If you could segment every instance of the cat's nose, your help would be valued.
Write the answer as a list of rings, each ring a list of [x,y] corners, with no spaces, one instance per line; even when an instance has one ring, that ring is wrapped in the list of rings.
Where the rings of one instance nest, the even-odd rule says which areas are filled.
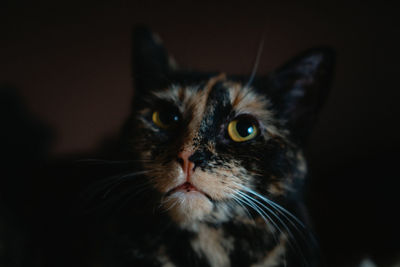
[[[178,155],[178,157],[177,159],[180,164],[185,175],[186,176],[186,180],[189,181],[191,176],[194,171],[195,165],[195,163],[189,159],[192,155],[193,153],[190,151],[183,150],[185,151],[181,151]]]

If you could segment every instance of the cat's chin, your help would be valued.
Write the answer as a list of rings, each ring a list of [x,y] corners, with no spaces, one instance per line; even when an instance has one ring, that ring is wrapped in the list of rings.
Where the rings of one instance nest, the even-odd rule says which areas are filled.
[[[203,193],[199,191],[193,190],[189,191],[183,190],[179,190],[174,192],[167,196],[164,202],[164,206],[168,211],[173,220],[183,228],[192,228],[196,223],[201,221],[208,215],[212,212],[213,208],[213,204],[211,200]]]

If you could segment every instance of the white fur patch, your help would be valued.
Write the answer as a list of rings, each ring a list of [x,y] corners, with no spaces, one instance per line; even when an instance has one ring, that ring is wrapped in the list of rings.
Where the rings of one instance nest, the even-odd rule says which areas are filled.
[[[166,208],[170,213],[172,218],[179,223],[181,227],[186,228],[191,228],[195,226],[194,222],[203,220],[202,219],[212,211],[213,207],[213,203],[203,194],[199,192],[195,191],[187,192],[182,191],[178,191],[173,193],[165,199],[163,203]]]

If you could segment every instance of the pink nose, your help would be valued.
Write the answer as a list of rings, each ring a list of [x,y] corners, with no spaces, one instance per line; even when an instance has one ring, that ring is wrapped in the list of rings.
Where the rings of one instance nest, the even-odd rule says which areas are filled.
[[[185,151],[181,151],[178,155],[178,161],[181,165],[183,171],[185,175],[187,183],[188,182],[190,182],[190,178],[194,171],[195,163],[189,160],[190,157],[193,153],[190,151],[183,150]]]

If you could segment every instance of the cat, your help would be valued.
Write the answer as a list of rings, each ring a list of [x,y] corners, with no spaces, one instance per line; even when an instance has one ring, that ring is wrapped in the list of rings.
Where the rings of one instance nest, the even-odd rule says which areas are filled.
[[[312,233],[303,197],[304,184],[307,178],[307,166],[303,151],[309,134],[328,93],[333,74],[335,54],[331,48],[319,47],[305,51],[268,75],[229,75],[218,72],[201,72],[181,69],[168,53],[160,38],[145,27],[138,27],[133,34],[133,74],[135,91],[131,113],[116,139],[105,146],[95,157],[108,160],[86,160],[74,165],[63,162],[53,162],[48,166],[42,152],[36,162],[36,148],[25,158],[20,158],[35,141],[15,146],[30,136],[28,119],[13,120],[9,125],[22,125],[24,137],[16,137],[9,131],[2,140],[17,140],[2,153],[17,156],[6,161],[9,176],[2,180],[1,194],[0,263],[5,266],[229,266],[319,266],[318,246]]]
[[[124,157],[136,165],[125,174],[117,177],[111,195],[128,197],[113,219],[112,228],[105,240],[114,240],[105,249],[110,266],[117,266],[116,259],[124,266],[318,266],[318,249],[308,224],[307,212],[302,199],[303,184],[307,176],[307,166],[304,156],[303,148],[318,113],[328,93],[333,73],[335,53],[329,47],[318,47],[304,52],[267,76],[252,77],[229,75],[222,73],[205,73],[180,69],[167,52],[160,38],[144,27],[139,27],[134,31],[133,46],[133,75],[135,83],[135,93],[132,112],[121,133],[120,145],[125,152]]]

